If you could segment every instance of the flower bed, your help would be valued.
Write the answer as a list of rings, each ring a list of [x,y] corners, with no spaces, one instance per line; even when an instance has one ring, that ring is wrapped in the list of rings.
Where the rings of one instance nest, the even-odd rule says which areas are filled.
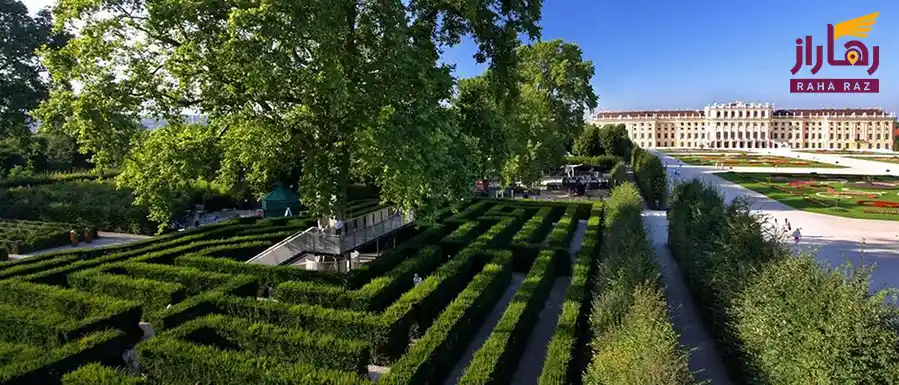
[[[856,202],[858,205],[865,206],[881,207],[892,208],[899,208],[899,202],[893,202],[877,200],[860,200]]]
[[[895,215],[899,215],[899,210],[882,210],[870,209],[866,209],[862,211],[865,213],[874,214]]]

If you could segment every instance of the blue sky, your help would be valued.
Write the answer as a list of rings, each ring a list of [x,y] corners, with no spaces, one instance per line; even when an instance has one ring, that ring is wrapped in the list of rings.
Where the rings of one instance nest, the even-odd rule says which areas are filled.
[[[655,1],[599,0],[544,0],[542,40],[561,39],[581,45],[586,60],[593,61],[596,71],[592,84],[600,99],[600,110],[700,108],[710,103],[740,100],[748,102],[773,102],[785,108],[842,107],[882,107],[891,112],[899,112],[899,3],[895,0],[862,1],[760,0],[659,0]],[[795,39],[812,34],[815,46],[826,41],[826,26],[872,13],[881,12],[868,37],[860,40],[868,46],[880,45],[880,66],[873,76],[881,81],[880,94],[789,94],[790,69],[795,62]],[[470,59],[476,47],[469,43],[446,51],[445,60],[457,63],[457,76],[472,76],[484,71]],[[825,68],[814,77],[839,78],[867,78],[867,74],[862,67]],[[804,68],[797,76],[809,77],[808,68]]]
[[[742,100],[748,102],[772,102],[783,108],[844,107],[882,107],[891,112],[899,112],[899,0],[854,1],[770,0],[614,0],[544,0],[543,21],[543,40],[562,39],[582,46],[585,59],[593,61],[597,71],[592,83],[600,98],[600,110],[700,108],[709,103]],[[881,81],[880,94],[790,94],[788,87],[794,56],[795,39],[811,34],[817,45],[825,41],[827,24],[848,20],[874,12],[881,13],[869,36],[861,41],[870,46],[881,45],[879,70],[873,75]],[[484,67],[476,65],[471,57],[477,47],[467,42],[445,51],[444,60],[457,64],[456,75],[464,77],[480,74]],[[825,68],[815,76],[833,78],[863,78],[868,76],[861,67],[845,68]],[[51,4],[54,0],[24,0],[32,10]],[[806,67],[796,76],[809,74]]]

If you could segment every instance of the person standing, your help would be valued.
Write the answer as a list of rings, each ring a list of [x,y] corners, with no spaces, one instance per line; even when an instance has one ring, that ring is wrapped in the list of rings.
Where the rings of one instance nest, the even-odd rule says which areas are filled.
[[[417,273],[415,273],[413,278],[413,282],[414,286],[418,286],[421,283],[422,279]]]
[[[793,233],[794,240],[797,246],[801,239],[801,233],[799,228],[797,228]]]
[[[788,219],[786,217],[785,220],[785,225],[788,231],[792,230],[791,225]]]

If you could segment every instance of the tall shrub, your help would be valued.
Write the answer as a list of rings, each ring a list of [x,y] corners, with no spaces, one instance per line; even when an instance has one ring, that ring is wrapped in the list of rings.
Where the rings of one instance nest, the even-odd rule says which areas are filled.
[[[633,149],[631,161],[635,179],[644,196],[652,207],[659,209],[667,205],[667,197],[668,193],[667,178],[665,168],[661,160],[656,156],[638,147]]]

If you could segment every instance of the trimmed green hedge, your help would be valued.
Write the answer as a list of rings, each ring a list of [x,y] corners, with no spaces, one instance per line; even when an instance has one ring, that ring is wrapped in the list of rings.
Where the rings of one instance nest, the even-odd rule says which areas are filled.
[[[147,374],[147,381],[152,384],[193,384],[197,383],[223,385],[360,385],[365,382],[354,373],[323,369],[307,364],[287,365],[273,358],[252,353],[218,349],[213,347],[197,345],[170,337],[159,336],[138,345],[137,351],[142,370]]]
[[[91,332],[108,328],[114,328],[126,331],[136,330],[140,318],[141,308],[137,303],[84,293],[79,291],[12,280],[0,281],[0,304],[5,304],[8,311],[0,313],[0,333],[5,341],[32,343],[50,346],[54,335],[60,343],[80,337]],[[32,341],[13,339],[18,334],[35,337],[37,335],[27,328],[51,332],[56,332]],[[29,312],[40,314],[42,321],[32,316],[28,319],[23,319],[22,314]],[[20,307],[19,313],[11,310],[15,307]]]
[[[546,250],[541,252],[524,281],[489,337],[473,357],[471,362],[457,383],[461,385],[480,384],[510,384],[519,360],[529,336],[538,319],[555,279],[555,269],[559,264],[553,259],[558,257],[554,252]]]
[[[647,202],[649,206],[655,209],[661,209],[667,206],[668,196],[668,183],[667,174],[663,163],[658,157],[639,147],[635,147],[632,153],[631,164],[636,182]]]
[[[54,349],[44,350],[40,355],[26,359],[17,360],[0,367],[0,383],[7,385],[26,385],[59,383],[62,375],[86,364],[93,362],[112,364],[121,361],[121,354],[127,347],[130,339],[123,332],[114,330],[104,330],[85,336]]]
[[[581,374],[585,365],[584,359],[588,332],[588,320],[593,291],[594,279],[602,235],[603,205],[598,202],[593,204],[591,213],[581,247],[574,264],[571,281],[566,291],[560,315],[553,336],[548,345],[547,351],[539,381],[539,385],[556,385],[577,384],[581,383]]]
[[[231,274],[242,274],[254,276],[260,281],[260,290],[270,287],[274,287],[284,282],[293,281],[308,281],[328,285],[342,285],[344,281],[343,274],[327,271],[316,271],[300,269],[289,266],[273,266],[257,264],[249,264],[229,259],[195,253],[175,258],[174,262],[175,266],[187,266],[197,268],[203,271]],[[259,295],[264,294],[260,291]]]
[[[190,321],[163,334],[197,344],[222,348],[236,348],[243,351],[282,360],[284,363],[296,362],[315,363],[316,367],[366,374],[370,350],[369,343],[338,338],[330,334],[314,333],[299,329],[291,329],[271,324],[218,315],[212,315]]]
[[[480,216],[490,208],[493,202],[486,200],[473,200],[470,205],[463,210],[449,217],[444,220],[445,223],[453,223],[464,224]]]
[[[329,286],[307,281],[292,281],[283,283],[275,288],[275,298],[280,301],[291,303],[301,303],[332,308],[346,308],[363,311],[370,311],[379,312],[385,309],[403,293],[413,287],[413,278],[416,273],[423,278],[436,269],[441,261],[440,249],[433,246],[426,246],[418,251],[417,253],[383,276],[376,278],[357,290],[348,290],[340,286]]]
[[[143,319],[148,319],[147,314],[163,309],[168,305],[180,302],[186,297],[184,286],[176,283],[163,282],[147,279],[104,273],[93,270],[72,273],[68,278],[72,287],[85,292],[117,298],[132,300],[143,305]]]
[[[631,182],[614,187],[607,203],[608,211],[601,262],[599,264],[595,290],[597,294],[590,319],[593,338],[591,345],[594,355],[583,381],[588,385],[611,384],[693,384],[694,380],[688,367],[689,355],[679,344],[678,336],[671,323],[663,294],[659,269],[655,262],[654,252],[642,221],[643,202],[637,189]]]
[[[628,181],[627,174],[626,165],[624,161],[620,161],[611,169],[610,176],[610,183],[612,187],[619,185],[624,182]]]
[[[96,363],[92,363],[81,367],[74,371],[63,376],[62,381],[62,385],[142,385],[144,382],[139,378],[129,376],[128,374],[110,367]]]
[[[748,200],[738,199],[728,205],[714,186],[695,180],[675,186],[669,216],[669,244],[692,293],[701,307],[733,379],[745,384],[766,383],[888,384],[899,383],[899,330],[888,324],[899,316],[896,308],[886,303],[887,292],[870,293],[870,270],[847,265],[837,269],[820,265],[811,254],[796,256],[783,239],[772,237],[768,224],[752,211]]]
[[[380,379],[379,385],[397,385],[442,384],[466,348],[471,337],[478,330],[478,326],[490,312],[511,281],[511,253],[496,253],[494,257],[460,294],[456,296],[417,343],[399,360],[391,367],[391,371]]]
[[[513,244],[520,245],[538,244],[543,242],[551,230],[554,219],[551,214],[554,212],[554,208],[550,206],[541,207],[537,213],[526,222],[521,230],[514,237]]]
[[[426,245],[436,243],[454,228],[440,225],[436,225],[427,228],[399,245],[396,248],[388,250],[381,254],[378,258],[355,269],[346,274],[346,283],[349,288],[353,289],[357,289],[368,283],[373,279],[386,273],[395,268],[405,260],[416,253],[418,249]]]

